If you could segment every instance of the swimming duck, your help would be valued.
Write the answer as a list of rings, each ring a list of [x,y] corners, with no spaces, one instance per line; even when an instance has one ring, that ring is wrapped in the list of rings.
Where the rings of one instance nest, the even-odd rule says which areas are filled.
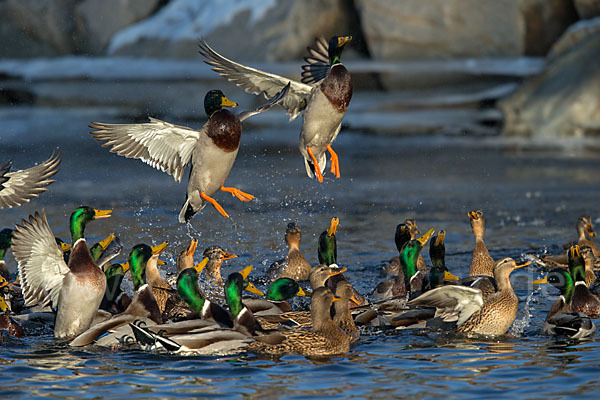
[[[318,257],[320,264],[327,266],[333,267],[334,269],[338,268],[337,263],[337,243],[336,234],[339,224],[339,220],[337,217],[333,217],[327,230],[323,231],[320,235],[318,242]],[[336,273],[328,278],[325,284],[334,292],[339,281],[348,281],[342,273]],[[354,298],[359,301],[362,306],[367,303],[365,298],[354,288]],[[357,305],[353,302],[348,304],[352,308]]]
[[[357,305],[361,305],[359,301],[354,296],[354,291],[352,285],[346,281],[340,281],[337,286],[335,295],[342,300],[333,303],[334,313],[333,320],[336,325],[350,337],[351,343],[355,343],[359,340],[360,336],[353,319],[349,306],[348,307],[349,302],[353,302]]]
[[[495,263],[493,271],[498,287],[498,291],[484,302],[481,290],[459,285],[447,285],[433,289],[408,302],[408,306],[424,306],[437,308],[436,315],[442,317],[444,321],[456,321],[457,331],[469,335],[475,334],[482,335],[501,335],[506,333],[516,318],[518,307],[518,298],[515,293],[510,282],[509,275],[513,270],[529,265],[529,262],[519,265],[511,258],[504,258]]]
[[[304,159],[307,174],[311,179],[315,174],[318,180],[322,183],[326,165],[326,150],[331,154],[331,173],[340,178],[339,160],[331,145],[340,131],[341,123],[349,105],[352,95],[352,83],[350,74],[341,62],[340,57],[345,46],[352,38],[348,36],[333,36],[327,43],[323,38],[317,39],[316,48],[308,48],[310,56],[304,59],[309,65],[303,65],[302,82],[292,81],[289,96],[281,103],[292,121],[303,111],[303,124],[300,136],[299,149]],[[207,64],[213,66],[212,70],[252,94],[264,93],[269,96],[282,89],[290,80],[286,78],[242,65],[226,58],[214,51],[203,39],[199,45],[201,54],[208,59]]]
[[[88,329],[100,305],[106,289],[106,277],[93,260],[83,235],[86,223],[92,220],[110,217],[110,210],[98,210],[82,207],[76,210],[76,217],[71,227],[74,240],[68,265],[64,261],[63,254],[56,244],[55,237],[47,221],[45,209],[41,215],[37,212],[27,220],[22,220],[21,225],[17,225],[13,234],[13,253],[18,263],[19,274],[26,306],[38,304],[46,305],[51,303],[57,311],[54,332],[55,338],[64,339],[73,337]]]
[[[475,239],[475,246],[473,252],[472,259],[470,267],[469,276],[478,275],[482,275],[493,276],[494,260],[490,255],[484,241],[484,238],[486,227],[483,211],[478,210],[469,212],[468,215],[470,219],[470,222]]]
[[[11,335],[17,337],[23,337],[24,335],[23,330],[19,324],[7,314],[3,314],[12,311],[5,300],[4,294],[4,290],[8,287],[8,281],[1,276],[0,277],[0,312],[3,312],[0,316],[0,330],[5,330]]]
[[[125,263],[119,263],[111,264],[105,271],[107,283],[105,294],[100,306],[100,309],[108,311],[115,314],[123,312],[131,302],[131,298],[121,289],[121,284],[126,273],[129,269],[129,262]]]
[[[590,215],[582,215],[577,218],[576,225],[577,239],[564,247],[564,252],[560,254],[546,255],[541,257],[541,262],[540,264],[554,268],[559,267],[568,267],[568,253],[570,248],[573,244],[577,244],[581,247],[589,247],[596,258],[600,254],[600,250],[591,239],[597,235],[593,229]]]
[[[571,276],[575,282],[575,287],[571,304],[573,312],[581,312],[589,316],[596,316],[600,314],[600,299],[589,291],[585,281],[585,262],[581,253],[578,244],[570,247],[568,258],[569,271]]]
[[[9,228],[5,228],[0,231],[0,276],[6,280],[10,280],[10,274],[5,262],[4,258],[7,250],[11,247],[12,243],[12,234],[13,230]]]
[[[256,342],[249,345],[247,350],[263,354],[275,355],[296,354],[307,356],[326,356],[346,353],[349,351],[351,338],[332,320],[330,313],[332,302],[340,299],[335,297],[329,288],[321,287],[315,290],[311,297],[311,304],[312,330],[298,329],[293,329],[280,332],[282,339],[280,343],[274,344],[261,342],[259,336]]]
[[[193,324],[207,322],[202,320],[177,322],[173,323],[153,326],[132,326],[137,342],[150,349],[163,348],[173,352],[191,352],[195,354],[214,355],[219,355],[236,353],[244,349],[252,340],[252,335],[259,333],[262,329],[251,312],[242,302],[242,294],[245,279],[243,275],[237,272],[229,275],[224,285],[226,302],[233,317],[233,328],[224,328],[215,324],[211,325],[207,324],[190,329]],[[190,289],[194,284],[194,279],[190,276]]]
[[[243,202],[251,201],[255,197],[236,188],[223,186],[230,172],[238,152],[241,138],[241,123],[249,117],[266,111],[283,99],[290,87],[284,84],[278,93],[273,93],[273,97],[264,105],[255,110],[235,115],[222,107],[236,107],[237,103],[231,101],[219,90],[212,90],[207,93],[204,100],[205,111],[209,118],[200,131],[151,118],[149,123],[141,124],[111,124],[92,122],[89,127],[96,130],[89,133],[105,147],[111,147],[110,151],[129,158],[137,158],[173,176],[176,182],[181,182],[182,176],[187,165],[191,164],[186,200],[179,214],[179,222],[184,223],[189,221],[192,216],[203,208],[207,202],[212,204],[223,217],[230,217],[212,196],[219,190],[230,193]]]
[[[394,239],[398,253],[400,253],[405,243],[416,238],[417,235],[421,233],[418,228],[414,219],[407,219],[402,223],[397,225]],[[401,267],[400,266],[399,256],[394,256],[385,264],[381,275],[391,275],[396,276]],[[417,266],[418,270],[423,270],[426,265],[424,260],[420,254]]]
[[[310,274],[311,266],[310,264],[303,255],[299,248],[301,237],[301,231],[299,227],[295,222],[290,222],[287,227],[285,237],[285,241],[289,248],[288,254],[285,259],[276,262],[272,264],[267,272],[267,274],[272,281],[278,278],[290,278],[296,280],[303,281],[308,279]]]
[[[278,314],[284,313],[292,311],[292,307],[288,300],[296,296],[305,296],[307,295],[294,279],[288,278],[279,278],[272,283],[267,290],[265,298],[244,298],[244,303],[254,314],[256,316]]]
[[[50,178],[58,172],[57,168],[61,161],[60,154],[53,153],[48,160],[38,165],[28,169],[20,170],[13,172],[9,172],[11,168],[11,161],[7,162],[0,167],[0,209],[18,206],[28,202],[47,190],[47,186],[55,181]]]
[[[219,246],[214,245],[209,247],[204,250],[203,255],[204,259],[206,259],[207,263],[205,270],[205,277],[208,284],[214,287],[219,287],[220,291],[223,286],[223,280],[221,274],[222,263],[224,260],[228,260],[239,257],[237,255],[226,251]]]
[[[446,233],[444,230],[440,230],[431,238],[430,242],[429,253],[432,266],[429,272],[426,288],[424,289],[428,290],[442,286],[447,281],[457,281],[459,278],[450,273],[445,262],[445,246],[444,242]]]
[[[552,306],[545,319],[544,332],[548,334],[564,335],[573,338],[581,338],[589,336],[595,332],[595,326],[592,320],[588,316],[583,313],[577,312],[573,312],[571,305],[572,298],[575,290],[575,286],[572,278],[568,271],[558,268],[548,272],[547,281],[555,287],[560,290],[561,294],[558,300]]]
[[[382,300],[397,296],[405,296],[409,293],[422,290],[422,283],[425,275],[420,271],[418,271],[416,265],[418,257],[423,247],[432,236],[435,230],[431,229],[428,232],[419,238],[410,241],[405,244],[400,254],[400,260],[402,267],[396,278],[384,281],[377,285],[370,298]]]

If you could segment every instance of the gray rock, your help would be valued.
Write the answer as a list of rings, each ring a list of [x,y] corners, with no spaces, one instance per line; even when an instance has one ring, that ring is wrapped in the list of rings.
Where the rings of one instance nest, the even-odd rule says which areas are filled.
[[[73,52],[75,48],[72,38],[73,23],[71,17],[73,8],[77,0],[6,0],[0,2],[0,41],[2,49],[2,57],[9,58],[18,58],[40,56],[52,56],[68,54]]]
[[[346,14],[349,10],[339,0],[306,0],[299,2],[283,0],[265,0],[258,2],[243,0],[228,3],[214,2],[199,2],[195,0],[173,0],[152,17],[120,32],[113,37],[108,52],[113,55],[121,55],[184,58],[196,58],[198,49],[197,45],[199,38],[205,37],[210,45],[225,55],[238,60],[259,60],[263,61],[296,60],[305,55],[305,47],[313,43],[315,37],[322,35],[328,37],[334,34],[344,34],[349,32]]]
[[[590,34],[583,36],[569,48],[564,48],[552,58],[544,72],[526,82],[513,94],[499,103],[499,107],[503,111],[505,119],[504,134],[511,136],[520,136],[542,138],[555,138],[572,136],[579,137],[600,134],[600,70],[598,62],[598,54],[600,54],[600,30],[590,30]]]
[[[75,34],[78,50],[78,52],[93,54],[100,54],[105,50],[114,34],[124,28],[142,20],[147,17],[157,8],[160,0],[84,0],[75,7],[75,16],[76,30]]]

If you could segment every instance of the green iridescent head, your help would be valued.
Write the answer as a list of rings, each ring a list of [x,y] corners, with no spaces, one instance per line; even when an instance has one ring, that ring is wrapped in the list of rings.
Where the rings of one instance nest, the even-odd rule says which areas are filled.
[[[5,228],[0,231],[0,260],[3,260],[7,249],[9,249],[12,244],[12,238],[13,230],[9,228]]]
[[[276,301],[284,301],[289,299],[297,295],[302,296],[306,295],[302,289],[294,279],[288,278],[279,278],[271,284],[267,291],[266,298],[267,300]]]
[[[429,253],[431,261],[433,266],[445,266],[445,246],[444,242],[445,236],[445,230],[440,230],[436,235],[432,237],[430,242]]]
[[[410,278],[417,273],[417,261],[423,247],[431,237],[434,231],[435,230],[431,229],[426,233],[417,239],[411,240],[405,244],[399,255],[400,263],[404,274],[405,284],[408,289],[410,286]]]
[[[585,281],[585,262],[578,245],[573,245],[575,246],[571,246],[568,252],[568,261],[569,271],[571,275],[575,282],[581,281]]]
[[[198,271],[194,268],[187,268],[180,273],[177,279],[177,290],[180,296],[190,307],[193,312],[200,313],[205,304],[205,300],[202,296],[198,284]]]
[[[329,266],[333,264],[337,264],[337,249],[336,238],[335,234],[337,230],[339,223],[339,219],[335,217],[330,221],[330,226],[326,231],[322,232],[319,238],[318,245],[318,256],[320,264],[324,265]]]
[[[238,315],[244,307],[242,303],[242,294],[244,287],[244,278],[239,272],[234,272],[228,276],[224,286],[226,302],[234,318],[238,316]]]
[[[550,271],[547,277],[548,283],[552,284],[555,287],[560,290],[561,294],[565,299],[565,301],[568,305],[571,301],[574,293],[574,283],[572,278],[569,272],[561,268],[557,268]]]
[[[334,65],[341,62],[340,59],[341,55],[346,44],[352,40],[352,36],[333,36],[328,43],[328,52],[330,65]]]
[[[129,267],[131,271],[132,280],[136,291],[142,286],[146,283],[146,267],[147,263],[153,255],[152,249],[149,245],[143,244],[139,244],[133,247],[129,255]]]
[[[226,97],[221,90],[211,90],[205,95],[204,102],[204,106],[207,116],[212,116],[215,112],[220,111],[224,107],[237,107],[237,103],[233,102]]]
[[[84,237],[84,233],[87,223],[93,220],[98,219],[106,218],[110,217],[111,210],[97,210],[93,208],[86,206],[81,206],[76,209],[70,216],[70,230],[73,244],[78,240]]]

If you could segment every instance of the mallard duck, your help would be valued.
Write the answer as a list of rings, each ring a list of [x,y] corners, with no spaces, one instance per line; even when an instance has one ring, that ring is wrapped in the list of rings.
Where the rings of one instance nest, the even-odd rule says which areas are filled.
[[[436,315],[442,317],[446,321],[456,321],[458,333],[486,335],[501,335],[506,333],[516,318],[518,307],[518,298],[515,293],[510,282],[509,275],[513,270],[529,265],[529,262],[519,265],[511,258],[505,258],[496,262],[493,271],[498,287],[498,291],[484,302],[481,290],[459,285],[448,285],[433,289],[408,302],[408,306],[424,306],[437,308]]]
[[[110,211],[79,208],[74,222],[71,227],[74,239],[68,265],[64,262],[63,254],[56,244],[55,237],[47,221],[45,210],[42,210],[42,214],[36,213],[27,220],[22,220],[21,225],[17,225],[13,234],[13,253],[18,263],[19,274],[26,306],[38,304],[46,305],[51,303],[57,311],[54,332],[55,338],[64,339],[74,337],[89,327],[103,298],[106,288],[105,274],[98,268],[91,255],[83,235],[85,226],[90,220],[110,217]]]
[[[351,338],[331,319],[330,312],[332,301],[336,301],[340,298],[334,298],[333,294],[329,288],[321,287],[315,290],[311,297],[311,302],[312,330],[296,329],[281,331],[282,341],[276,344],[266,343],[260,341],[260,337],[253,343],[248,346],[247,350],[263,354],[277,355],[292,354],[297,354],[307,356],[326,356],[346,353],[349,351]]]
[[[237,272],[229,275],[224,285],[226,301],[233,317],[233,329],[223,328],[216,324],[211,325],[202,320],[188,321],[152,326],[137,326],[132,324],[136,340],[146,349],[164,348],[173,352],[191,352],[195,354],[214,355],[220,355],[236,353],[244,349],[252,340],[252,335],[262,331],[262,329],[255,319],[252,313],[242,302],[242,294],[245,279],[243,275]],[[203,324],[197,327],[198,323]]]
[[[7,314],[0,314],[0,330],[5,330],[11,335],[17,337],[23,337],[24,335],[23,330],[19,324]],[[4,289],[8,287],[8,281],[4,277],[0,276],[0,312],[4,313],[12,311],[5,300],[4,293]]]
[[[322,232],[319,237],[318,244],[318,257],[320,264],[336,268],[338,268],[337,261],[337,243],[336,234],[339,224],[339,220],[337,217],[333,217],[330,222],[328,229]],[[339,281],[348,281],[342,273],[338,273],[329,277],[326,282],[327,286],[334,292]],[[359,301],[362,306],[367,303],[365,298],[354,288],[354,298]],[[348,305],[352,308],[356,306],[356,304],[352,303]]]
[[[243,202],[251,201],[255,197],[236,188],[223,186],[230,172],[238,152],[241,138],[241,123],[249,117],[266,111],[283,99],[290,87],[284,84],[278,93],[274,93],[267,103],[253,111],[244,112],[236,116],[222,107],[236,107],[237,103],[232,102],[219,90],[212,90],[207,93],[204,100],[205,111],[209,118],[200,131],[151,118],[149,123],[141,124],[111,124],[92,122],[90,127],[96,131],[90,132],[97,141],[104,142],[103,147],[110,147],[110,151],[129,158],[137,158],[173,176],[176,182],[181,182],[182,176],[187,165],[191,164],[186,200],[179,214],[179,222],[185,223],[209,202],[225,217],[230,217],[212,196],[219,190],[230,193]]]
[[[589,316],[595,316],[600,315],[600,299],[589,291],[585,281],[585,262],[581,253],[578,244],[570,247],[568,258],[569,271],[571,276],[575,282],[575,288],[571,304],[573,312],[581,312]]]
[[[397,225],[394,239],[398,253],[400,253],[405,243],[416,238],[417,235],[421,233],[418,228],[414,219],[407,219],[402,223]],[[400,268],[399,256],[394,256],[385,264],[381,274],[385,276],[392,275],[396,276]],[[424,269],[425,263],[421,255],[420,256],[417,264],[417,268]]]
[[[121,289],[121,284],[126,273],[129,269],[129,262],[124,263],[115,263],[106,268],[105,273],[107,284],[105,294],[100,306],[100,309],[108,311],[115,314],[123,312],[131,302],[131,298]]]
[[[316,49],[308,48],[310,56],[304,59],[309,63],[303,67],[302,82],[292,81],[286,78],[242,65],[226,58],[214,51],[203,39],[200,43],[200,53],[209,60],[204,62],[214,67],[213,70],[250,93],[257,94],[264,93],[268,96],[272,96],[290,82],[291,86],[289,96],[281,103],[293,121],[303,110],[303,123],[300,139],[299,149],[304,158],[307,175],[311,178],[316,175],[318,181],[322,183],[326,165],[326,150],[331,154],[331,172],[339,179],[340,174],[338,157],[331,146],[341,127],[341,123],[349,105],[352,95],[352,81],[349,73],[339,59],[345,46],[352,38],[348,36],[334,36],[327,42],[323,39],[318,39]]]
[[[546,278],[548,283],[560,290],[561,294],[558,300],[553,304],[546,317],[544,328],[544,333],[550,334],[563,335],[573,338],[581,338],[589,336],[595,332],[595,326],[590,317],[580,312],[573,312],[571,304],[575,289],[575,285],[569,272],[561,268],[557,268],[549,272]]]
[[[405,244],[400,254],[400,260],[402,267],[396,278],[387,280],[380,283],[371,294],[371,298],[381,300],[397,296],[405,296],[414,291],[422,290],[422,282],[424,278],[424,274],[420,271],[418,271],[416,265],[418,257],[423,247],[432,236],[435,230],[431,229],[426,233],[417,239],[411,240]]]
[[[5,228],[0,231],[0,276],[6,280],[10,280],[10,274],[5,262],[4,258],[7,250],[11,247],[12,243],[12,236],[13,230],[9,228]]]
[[[589,247],[597,258],[600,254],[600,250],[591,239],[597,235],[593,229],[590,215],[582,215],[577,218],[576,225],[577,239],[564,246],[565,251],[560,254],[548,255],[540,257],[540,264],[554,268],[559,267],[568,268],[568,253],[572,244],[577,244],[581,247]]]
[[[205,249],[203,253],[203,257],[207,262],[206,268],[204,270],[206,281],[209,286],[218,287],[220,292],[223,285],[223,281],[221,273],[222,263],[224,260],[228,260],[239,257],[236,254],[228,252],[219,246],[214,245]]]
[[[440,230],[430,239],[429,253],[432,266],[429,272],[426,288],[428,290],[444,285],[448,281],[456,281],[459,279],[450,272],[447,267],[445,261],[445,244],[444,242],[446,233],[444,230]]]
[[[267,290],[265,298],[244,298],[244,304],[257,316],[279,314],[292,311],[292,307],[288,301],[290,299],[296,296],[305,296],[307,295],[294,279],[288,278],[279,278],[272,283]]]
[[[359,340],[360,335],[353,320],[349,306],[348,307],[349,302],[353,302],[357,305],[361,305],[359,301],[354,296],[354,291],[352,285],[346,281],[340,281],[337,286],[335,295],[342,300],[334,302],[334,315],[333,320],[350,338],[352,344]]]
[[[57,168],[61,161],[60,154],[53,153],[48,160],[38,165],[28,169],[9,172],[11,167],[11,161],[7,162],[0,167],[0,209],[18,206],[28,202],[47,190],[47,186],[55,181],[50,178],[58,172]]]
[[[483,211],[478,210],[469,212],[468,215],[470,219],[470,222],[475,239],[475,246],[473,252],[472,259],[470,267],[469,276],[478,275],[482,275],[493,276],[494,260],[490,255],[484,241],[484,238],[486,227]]]
[[[302,281],[308,280],[311,268],[310,264],[303,255],[299,248],[301,237],[301,231],[299,227],[294,221],[288,224],[285,235],[285,241],[289,248],[288,253],[285,259],[276,262],[272,264],[267,272],[267,274],[272,281],[278,278],[289,278]]]

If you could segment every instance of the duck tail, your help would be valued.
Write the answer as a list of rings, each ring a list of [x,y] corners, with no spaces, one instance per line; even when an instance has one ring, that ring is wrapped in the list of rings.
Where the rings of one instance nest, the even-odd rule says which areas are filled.
[[[178,219],[180,223],[187,223],[193,216],[196,212],[190,203],[189,197],[185,202],[179,214]]]
[[[308,177],[312,179],[314,175],[315,168],[313,163],[312,160],[306,158],[304,159],[305,163],[305,166]],[[324,175],[327,161],[326,160],[326,155],[327,154],[323,153],[318,161],[320,170],[322,175]]]

